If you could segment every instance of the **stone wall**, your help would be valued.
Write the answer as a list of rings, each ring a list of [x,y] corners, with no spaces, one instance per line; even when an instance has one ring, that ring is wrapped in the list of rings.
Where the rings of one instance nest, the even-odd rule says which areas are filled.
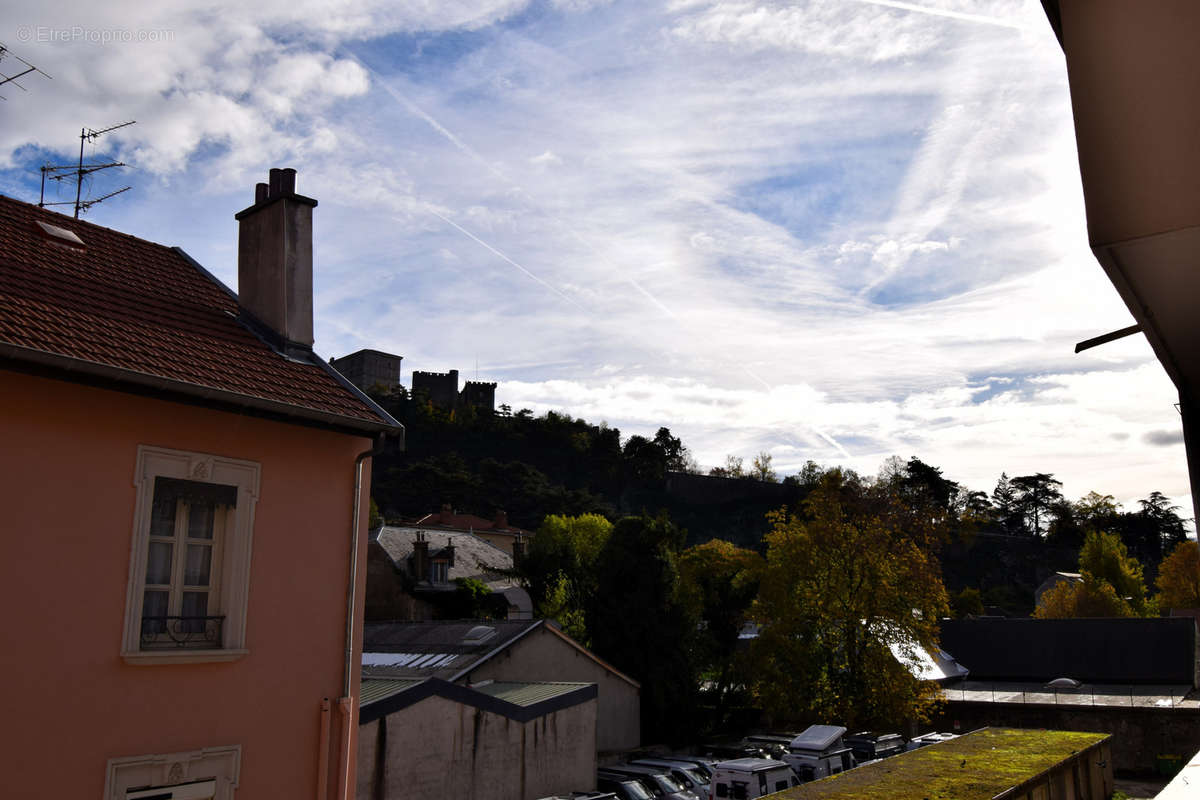
[[[596,763],[595,746],[596,703],[594,699],[523,722],[435,695],[359,727],[356,797],[360,800],[406,800],[410,798],[460,798],[464,800],[526,800],[594,788]]]

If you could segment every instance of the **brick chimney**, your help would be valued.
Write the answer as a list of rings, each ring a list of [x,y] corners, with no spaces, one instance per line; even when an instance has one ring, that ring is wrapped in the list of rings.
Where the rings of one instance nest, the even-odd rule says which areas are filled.
[[[413,545],[413,555],[412,557],[414,577],[417,582],[429,581],[429,568],[430,564],[428,542],[421,533],[417,533],[417,538]]]
[[[295,169],[274,169],[270,170],[269,183],[257,183],[254,204],[234,216],[239,221],[238,264],[238,288],[240,304],[279,338],[278,346],[286,353],[300,355],[310,351],[313,343],[313,285],[312,210],[317,204],[316,200],[295,193]]]
[[[444,525],[449,525],[453,524],[453,519],[454,515],[452,507],[450,504],[442,504],[439,516],[439,522]]]
[[[515,538],[512,544],[512,560],[514,569],[519,568],[524,558],[525,544],[522,536],[519,533]]]
[[[493,526],[494,529],[502,530],[508,528],[508,523],[506,511],[502,510],[497,510],[494,517]]]

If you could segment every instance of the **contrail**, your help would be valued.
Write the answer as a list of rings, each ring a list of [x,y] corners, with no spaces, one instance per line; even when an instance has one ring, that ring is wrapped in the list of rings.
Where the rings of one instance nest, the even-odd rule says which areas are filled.
[[[859,2],[879,6],[943,17],[964,21],[979,23],[1019,30],[1025,30],[1025,26],[1002,18],[955,11],[925,6],[894,0],[856,0]]]
[[[385,91],[410,112],[422,120],[466,155],[489,171],[493,175],[514,187],[529,200],[542,215],[564,228],[571,236],[594,252],[595,248],[569,224],[543,208],[509,177],[425,111],[391,86],[383,76],[351,52],[344,54],[368,71]],[[581,310],[590,311],[579,303],[508,256],[457,223],[432,209],[428,209],[430,213],[517,269],[525,275]],[[626,277],[627,282],[655,307],[677,324],[684,324],[674,312],[632,277]],[[963,18],[972,18],[976,15],[942,12],[904,3],[893,3],[886,0],[860,0],[878,4]],[[804,422],[810,429],[847,459],[853,458],[833,437],[811,423]],[[773,388],[769,383],[746,367],[741,370],[770,392]]]
[[[485,241],[447,217],[432,209],[428,209],[429,212],[474,241],[495,255],[516,268],[529,278],[546,288],[581,310],[588,311],[582,305],[517,262]]]

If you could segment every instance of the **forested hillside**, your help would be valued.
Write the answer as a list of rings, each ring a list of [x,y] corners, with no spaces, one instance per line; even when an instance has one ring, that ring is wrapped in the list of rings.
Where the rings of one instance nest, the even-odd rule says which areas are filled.
[[[767,454],[760,454],[747,469],[732,455],[723,466],[701,475],[683,442],[664,426],[651,438],[636,435],[623,438],[617,429],[551,411],[542,416],[503,407],[494,415],[481,415],[468,408],[450,414],[401,391],[375,398],[407,427],[407,451],[379,457],[374,470],[373,497],[382,515],[389,520],[414,519],[448,504],[457,510],[489,517],[502,508],[514,525],[536,530],[548,515],[600,514],[612,519],[639,514],[664,515],[685,533],[687,546],[718,539],[764,553],[769,511],[799,506],[829,469],[810,461],[797,475],[776,476]],[[1161,493],[1153,492],[1134,511],[1119,508],[1112,497],[1094,491],[1074,502],[1063,497],[1051,472],[1009,477],[1002,472],[991,492],[964,487],[915,457],[888,460],[877,475],[862,478],[890,485],[901,499],[940,509],[945,536],[939,550],[945,584],[954,602],[1016,614],[1032,613],[1034,588],[1053,570],[1074,571],[1086,531],[1100,529],[1117,534],[1153,582],[1159,562],[1184,535],[1184,521]]]

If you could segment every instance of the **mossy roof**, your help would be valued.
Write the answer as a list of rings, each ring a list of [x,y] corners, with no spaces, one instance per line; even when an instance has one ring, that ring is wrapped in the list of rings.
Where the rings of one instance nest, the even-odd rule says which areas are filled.
[[[779,800],[979,800],[987,800],[1044,772],[1107,738],[1109,734],[1061,731],[986,728],[963,736],[889,758],[811,783],[801,785],[770,796]]]

